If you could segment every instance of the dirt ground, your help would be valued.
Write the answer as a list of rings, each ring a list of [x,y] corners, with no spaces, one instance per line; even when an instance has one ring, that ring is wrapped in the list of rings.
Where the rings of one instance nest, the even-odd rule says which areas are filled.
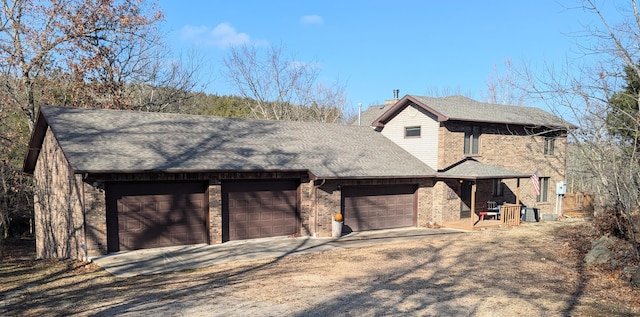
[[[0,269],[0,316],[54,316],[58,315],[103,316],[123,315],[214,316],[382,316],[640,316],[640,289],[634,289],[620,278],[620,268],[603,267],[591,268],[584,267],[582,260],[596,238],[590,224],[579,219],[553,222],[528,223],[516,228],[494,229],[468,233],[431,236],[420,240],[390,243],[367,247],[216,266],[187,272],[130,278],[115,278],[94,265],[70,261],[48,261],[34,260],[32,251],[25,253],[25,247],[32,249],[32,242],[24,243],[21,247],[3,245]],[[625,256],[624,250],[619,250],[620,258]]]

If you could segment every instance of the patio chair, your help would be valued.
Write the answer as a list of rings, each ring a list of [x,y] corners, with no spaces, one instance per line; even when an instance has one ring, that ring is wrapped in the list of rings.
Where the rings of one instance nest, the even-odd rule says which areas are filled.
[[[488,201],[484,203],[483,203],[481,207],[477,212],[477,213],[479,217],[479,221],[484,221],[485,216],[486,217],[493,217],[497,220],[499,219],[500,213],[500,206],[494,201]]]

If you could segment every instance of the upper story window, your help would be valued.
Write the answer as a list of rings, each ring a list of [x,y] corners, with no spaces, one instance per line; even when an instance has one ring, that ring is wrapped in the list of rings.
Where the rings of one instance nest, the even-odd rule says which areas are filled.
[[[555,142],[556,138],[554,137],[545,137],[544,140],[544,155],[554,155],[555,147]]]
[[[405,138],[418,137],[422,136],[421,135],[421,127],[419,126],[414,126],[410,127],[405,127]]]
[[[480,126],[470,126],[465,128],[464,143],[464,155],[470,155],[479,154],[479,148]]]

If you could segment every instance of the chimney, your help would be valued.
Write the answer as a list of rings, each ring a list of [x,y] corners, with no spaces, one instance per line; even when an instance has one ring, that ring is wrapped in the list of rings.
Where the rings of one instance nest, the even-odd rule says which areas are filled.
[[[392,105],[396,103],[398,101],[399,97],[399,89],[395,89],[393,90],[394,98],[391,100],[386,100],[385,102],[385,106],[388,105]]]

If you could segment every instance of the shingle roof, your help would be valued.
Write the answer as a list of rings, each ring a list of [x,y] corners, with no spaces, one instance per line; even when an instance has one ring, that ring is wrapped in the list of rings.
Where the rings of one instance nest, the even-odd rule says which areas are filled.
[[[172,114],[43,106],[40,112],[54,133],[66,157],[76,172],[143,171],[257,171],[307,170],[320,178],[357,177],[408,177],[435,176],[435,171],[379,133],[366,126],[351,126],[332,124],[255,120]]]
[[[476,179],[505,178],[525,178],[531,176],[526,174],[501,167],[483,163],[471,158],[467,158],[451,166],[443,171],[438,171],[438,177],[449,178]]]
[[[379,117],[390,119],[391,112],[398,111],[411,102],[415,102],[419,106],[433,113],[438,116],[439,121],[457,120],[464,121],[492,123],[510,124],[564,128],[571,128],[573,125],[554,115],[541,109],[533,107],[504,105],[479,102],[463,96],[453,96],[437,98],[411,95],[406,95],[391,109],[389,113],[384,113]]]

